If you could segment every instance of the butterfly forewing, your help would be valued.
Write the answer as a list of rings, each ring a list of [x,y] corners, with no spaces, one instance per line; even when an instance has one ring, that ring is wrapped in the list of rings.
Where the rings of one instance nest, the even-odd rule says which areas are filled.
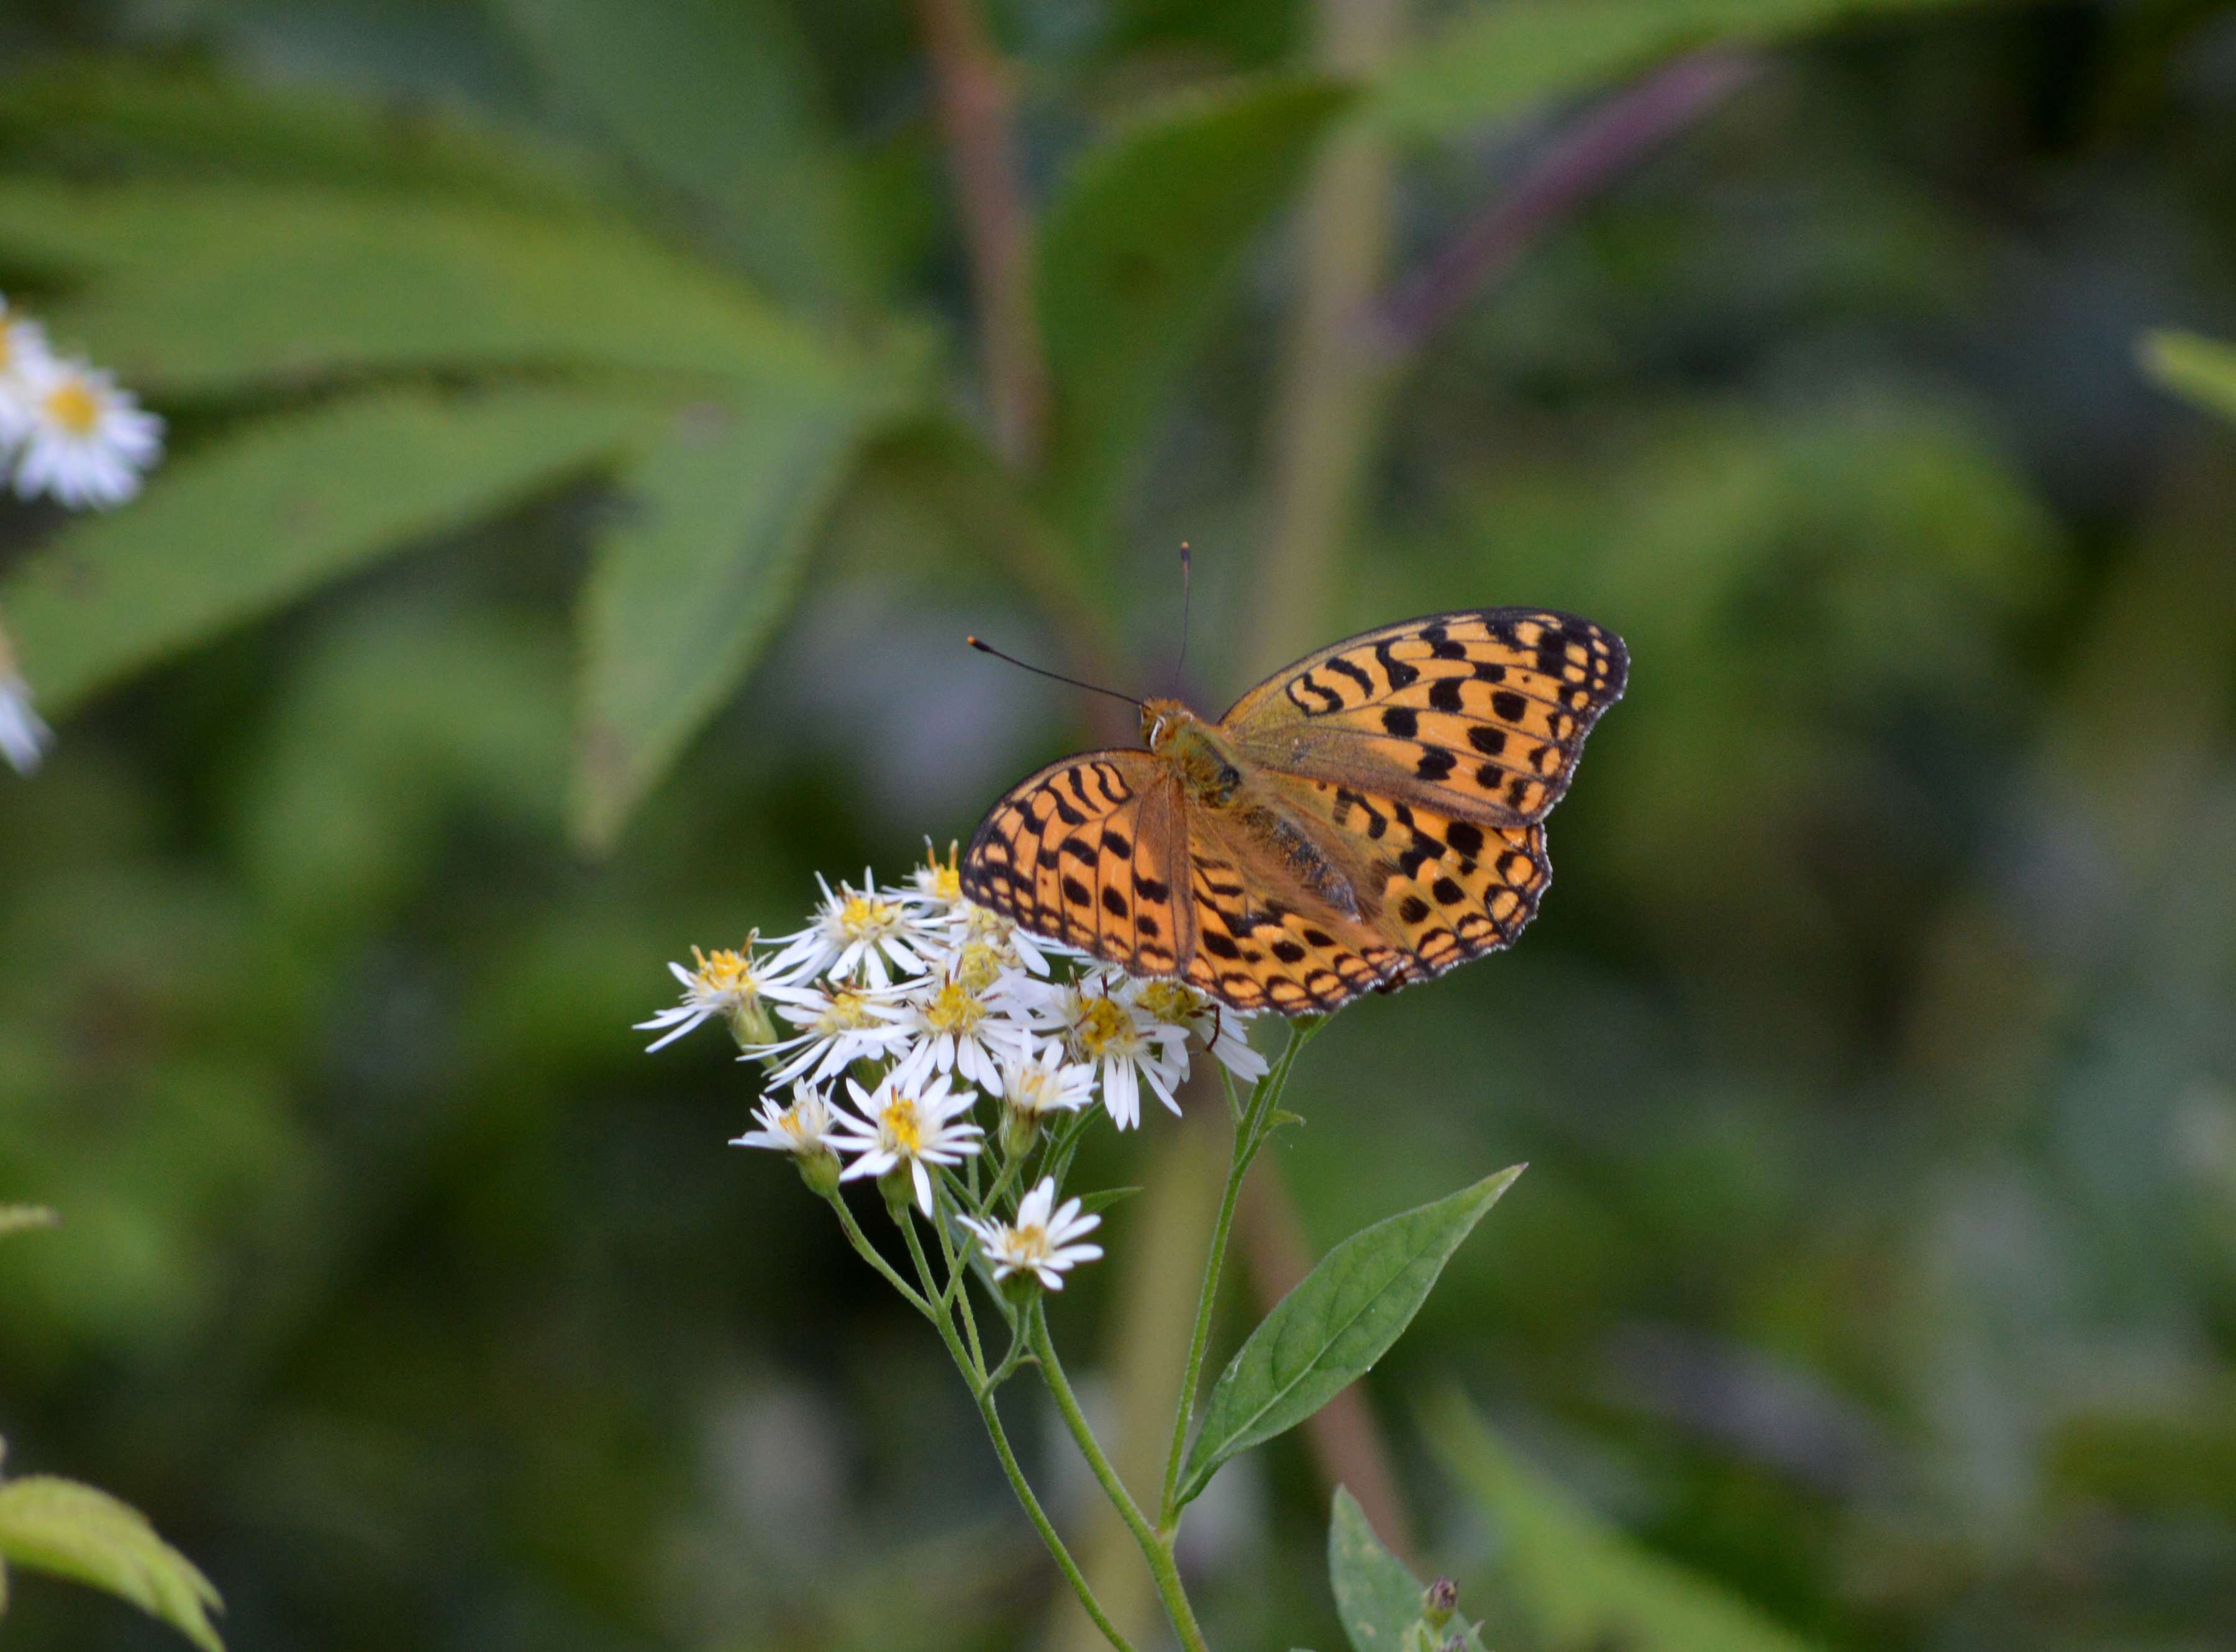
[[[1620,639],[1590,621],[1539,609],[1460,610],[1369,632],[1329,647],[1248,692],[1220,722],[1245,754],[1271,770],[1370,786],[1487,824],[1518,825],[1539,821],[1567,790],[1587,733],[1626,686],[1627,655]]]
[[[1169,772],[1144,752],[1105,751],[1051,765],[1011,790],[981,823],[960,868],[963,892],[970,900],[1009,917],[1029,931],[1082,949],[1140,975],[1176,974],[1191,950],[1193,939],[1185,892],[1186,857],[1179,786]]]
[[[1234,818],[1204,811],[1190,819],[1191,890],[1196,925],[1196,949],[1187,972],[1187,981],[1240,1010],[1274,1009],[1288,1014],[1332,1010],[1367,991],[1404,978],[1407,957],[1367,925],[1330,909],[1299,882],[1280,859]]]

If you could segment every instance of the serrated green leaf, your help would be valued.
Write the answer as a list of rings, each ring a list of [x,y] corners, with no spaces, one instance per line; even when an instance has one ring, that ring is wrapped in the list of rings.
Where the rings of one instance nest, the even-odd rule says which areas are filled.
[[[1503,1578],[1552,1644],[1569,1646],[1620,1645],[1636,1652],[1814,1652],[1814,1648],[1737,1596],[1630,1542],[1520,1462],[1456,1392],[1433,1407],[1427,1420],[1430,1442],[1460,1484],[1498,1524],[1503,1539]]]
[[[1370,1226],[1336,1246],[1254,1330],[1214,1385],[1180,1487],[1182,1504],[1199,1494],[1220,1464],[1236,1453],[1296,1426],[1372,1366],[1411,1323],[1450,1257],[1523,1168],[1515,1165],[1448,1197]]]
[[[2146,336],[2141,354],[2145,369],[2155,381],[2200,406],[2231,419],[2236,419],[2236,345],[2177,331],[2156,331]]]
[[[1055,498],[1075,532],[1098,523],[1152,419],[1212,323],[1251,242],[1300,183],[1319,141],[1354,96],[1350,89],[1323,78],[1270,78],[1214,95],[1194,95],[1131,126],[1084,157],[1049,213],[1038,243],[1038,294],[1055,401],[1050,458]]]
[[[1406,1631],[1421,1619],[1424,1587],[1409,1569],[1381,1543],[1356,1499],[1340,1486],[1334,1496],[1328,1539],[1327,1561],[1331,1583],[1344,1629],[1355,1652],[1400,1652]]]
[[[690,407],[620,479],[628,502],[624,516],[598,543],[583,596],[582,724],[571,810],[575,832],[591,846],[609,845],[631,811],[716,707],[735,688],[792,601],[803,556],[861,436],[866,409],[859,398],[766,397]]]
[[[1506,0],[1463,10],[1441,27],[1432,29],[1394,61],[1375,89],[1370,111],[1385,127],[1423,139],[1447,138],[1538,101],[1574,94],[1640,69],[1675,52],[1720,42],[1770,43],[1871,16],[1946,10],[1982,0]]]
[[[841,156],[811,97],[816,69],[793,17],[770,0],[668,0],[650,7],[615,6],[607,0],[503,0],[503,8],[562,100],[580,109],[638,167],[720,214],[721,245],[771,289],[796,300],[865,297],[858,279],[864,260]]]
[[[28,1204],[0,1204],[0,1237],[33,1229],[52,1227],[60,1224],[59,1214],[49,1207]]]
[[[314,382],[372,370],[582,366],[655,371],[789,385],[835,383],[845,369],[811,336],[734,283],[668,253],[615,222],[555,217],[485,204],[335,191],[222,184],[76,188],[39,181],[0,183],[0,245],[16,261],[49,266],[74,290],[43,312],[57,342],[89,351],[139,391],[163,393],[235,390],[260,384]]]
[[[0,599],[29,677],[47,706],[63,710],[102,686],[299,597],[345,571],[503,508],[614,453],[652,423],[647,406],[543,389],[517,389],[456,399],[420,392],[385,392],[265,423],[161,468],[143,497],[114,513],[81,517],[0,582]]]
[[[33,1476],[0,1484],[0,1560],[60,1575],[118,1596],[174,1628],[207,1652],[221,1652],[221,1644],[208,1614],[222,1605],[217,1590],[190,1561],[162,1541],[139,1511],[94,1487],[52,1477]]]

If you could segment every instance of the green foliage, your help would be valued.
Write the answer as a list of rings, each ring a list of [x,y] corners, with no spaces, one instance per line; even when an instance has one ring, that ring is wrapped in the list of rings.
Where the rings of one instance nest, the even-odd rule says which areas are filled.
[[[1560,1645],[1617,1644],[1642,1652],[1806,1652],[1808,1644],[1725,1591],[1625,1539],[1520,1462],[1457,1393],[1449,1393],[1433,1409],[1427,1432],[1445,1463],[1481,1510],[1496,1522],[1502,1541],[1499,1583],[1517,1598],[1549,1642]]]
[[[1463,1621],[1432,1626],[1424,1618],[1424,1585],[1380,1543],[1358,1502],[1345,1488],[1338,1487],[1334,1496],[1328,1538],[1328,1570],[1338,1614],[1354,1652],[1440,1652],[1456,1634],[1464,1652],[1484,1652],[1478,1630]]]
[[[2143,346],[2142,360],[2147,370],[2157,381],[2201,407],[2236,420],[2236,346],[2185,332],[2165,331],[2148,335]]]
[[[583,726],[572,813],[577,834],[595,847],[609,844],[626,816],[744,674],[791,606],[809,542],[852,456],[871,408],[859,398],[770,395],[694,405],[674,415],[661,438],[621,474],[621,504],[614,525],[600,538],[584,596]]]
[[[90,1486],[46,1475],[0,1481],[0,1562],[50,1572],[114,1594],[169,1625],[207,1652],[221,1652],[221,1643],[208,1613],[222,1605],[216,1589],[189,1560],[162,1541],[145,1518],[131,1507]],[[5,1604],[5,1570],[0,1570],[0,1607]]]
[[[1328,126],[1353,99],[1349,89],[1321,79],[1267,78],[1216,93],[1193,95],[1138,121],[1081,159],[1042,229],[1038,249],[1039,302],[1055,399],[1051,484],[1066,519],[1078,530],[1099,526],[1130,463],[1138,460],[1149,423],[1217,317],[1246,249],[1296,187]]]
[[[0,603],[49,702],[65,707],[120,677],[296,598],[336,576],[497,510],[609,458],[649,423],[644,407],[560,391],[522,388],[460,398],[408,391],[373,394],[251,429],[228,442],[172,463],[162,483],[129,512],[91,517],[72,525],[45,552],[0,580]]]
[[[1179,1487],[1183,1504],[1198,1495],[1227,1458],[1295,1427],[1375,1365],[1410,1324],[1454,1252],[1520,1174],[1516,1165],[1441,1200],[1378,1222],[1338,1244],[1253,1331],[1213,1385]]]
[[[1423,139],[1450,137],[1471,126],[1511,114],[1527,103],[1586,90],[1682,50],[1720,43],[1749,44],[1773,43],[1865,17],[1926,12],[1982,0],[1498,0],[1461,10],[1411,46],[1378,82],[1371,108],[1378,122]]]

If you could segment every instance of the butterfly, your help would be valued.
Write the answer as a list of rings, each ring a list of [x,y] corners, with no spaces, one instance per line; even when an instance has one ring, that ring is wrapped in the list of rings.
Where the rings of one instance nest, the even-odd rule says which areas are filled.
[[[1214,724],[1171,698],[1140,701],[1144,750],[1093,751],[1047,766],[1008,791],[980,824],[959,866],[963,893],[1036,934],[1079,948],[1137,976],[1177,977],[1240,1010],[1329,1012],[1370,990],[1391,991],[1513,943],[1533,916],[1551,877],[1542,820],[1566,792],[1589,729],[1625,690],[1628,656],[1621,638],[1590,621],[1540,609],[1502,608],[1448,612],[1367,631],[1322,648],[1250,689]]]

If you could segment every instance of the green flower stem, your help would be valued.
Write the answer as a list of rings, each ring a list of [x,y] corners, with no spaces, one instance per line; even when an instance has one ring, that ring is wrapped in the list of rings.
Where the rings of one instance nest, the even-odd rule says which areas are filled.
[[[944,1202],[936,1200],[934,1222],[949,1280],[948,1292],[953,1298],[952,1310],[959,1318],[969,1345],[973,1366],[982,1382],[985,1379],[986,1364],[966,1281],[969,1267],[955,1250]]]
[[[876,1249],[853,1218],[840,1193],[833,1192],[826,1196],[826,1201],[832,1207],[845,1234],[857,1252],[919,1313],[935,1320],[937,1316],[931,1302],[913,1289]]]
[[[1170,1537],[1153,1529],[1104,1453],[1082,1412],[1065,1376],[1049,1334],[1044,1313],[1036,1306],[1031,1313],[1032,1348],[1045,1382],[1075,1441],[1104,1491],[1142,1552],[1168,1616],[1186,1652],[1207,1652],[1207,1647],[1180,1578]]]
[[[1159,1504],[1159,1530],[1167,1541],[1178,1524],[1177,1492],[1227,1247],[1241,1187],[1265,1135],[1266,1122],[1284,1089],[1299,1050],[1312,1032],[1292,1026],[1289,1040],[1271,1071],[1259,1083],[1236,1118],[1232,1157],[1209,1247],[1176,1412]]]
[[[979,1389],[977,1397],[978,1409],[1003,1471],[1019,1502],[1091,1621],[1118,1652],[1134,1652],[1130,1644],[1101,1606],[1083,1573],[1050,1522],[1016,1461],[998,1415],[993,1386],[990,1384]]]

